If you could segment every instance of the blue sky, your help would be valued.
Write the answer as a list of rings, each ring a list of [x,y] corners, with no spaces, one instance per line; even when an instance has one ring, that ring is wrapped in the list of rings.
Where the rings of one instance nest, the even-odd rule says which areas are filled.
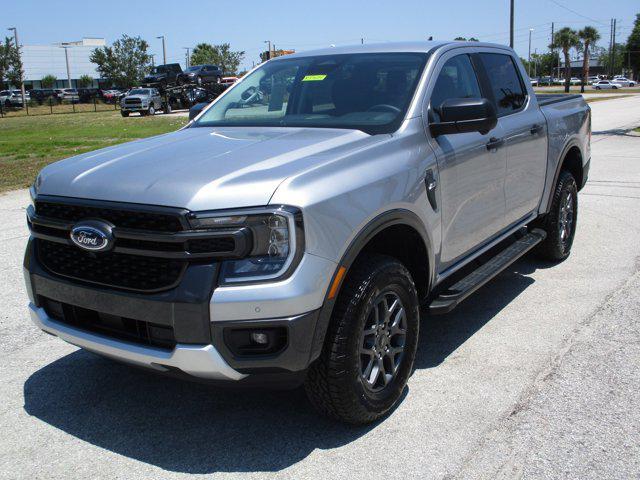
[[[185,48],[203,41],[213,43],[229,42],[234,49],[247,51],[244,66],[250,67],[262,49],[267,49],[264,40],[271,40],[279,48],[307,50],[326,46],[359,43],[362,37],[366,43],[425,39],[432,35],[436,39],[452,39],[459,35],[466,37],[474,36],[484,41],[509,44],[509,0],[457,0],[453,1],[399,0],[372,0],[276,1],[232,0],[130,1],[116,0],[62,4],[48,1],[21,0],[2,2],[2,27],[17,26],[22,44],[44,44],[77,40],[84,36],[104,37],[109,43],[125,34],[146,38],[158,62],[162,57],[162,46],[155,36],[166,35],[168,61],[184,61]],[[549,42],[552,21],[557,27],[568,26],[577,29],[587,24],[598,27],[603,38],[599,44],[607,47],[609,36],[609,19],[614,16],[618,19],[618,39],[625,40],[630,31],[636,13],[640,13],[640,3],[636,0],[516,0],[516,49],[521,56],[527,57],[529,28],[534,28],[532,35],[532,50],[544,51]]]

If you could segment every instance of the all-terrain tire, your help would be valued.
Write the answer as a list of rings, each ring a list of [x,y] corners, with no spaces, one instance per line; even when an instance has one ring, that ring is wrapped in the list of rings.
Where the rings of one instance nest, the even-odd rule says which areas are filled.
[[[127,117],[129,116],[129,112],[123,111],[121,111],[121,116],[123,117]]]
[[[569,256],[576,231],[578,207],[577,185],[575,179],[569,171],[561,171],[555,188],[549,213],[536,222],[536,226],[543,229],[547,234],[545,240],[538,245],[536,252],[542,259],[553,261],[562,261]]]
[[[337,420],[353,424],[364,424],[369,423],[387,414],[401,399],[413,367],[417,347],[419,327],[419,302],[413,279],[405,266],[392,257],[375,254],[361,256],[351,268],[336,301],[320,357],[310,367],[304,384],[310,402],[320,413]],[[368,384],[367,379],[371,376],[364,373],[368,359],[376,360],[376,356],[365,354],[363,362],[362,339],[366,338],[365,327],[369,328],[374,311],[381,299],[399,299],[404,311],[405,334],[403,340],[403,350],[397,358],[398,362],[392,376],[375,376],[382,382],[378,389]],[[374,345],[378,345],[376,335]]]

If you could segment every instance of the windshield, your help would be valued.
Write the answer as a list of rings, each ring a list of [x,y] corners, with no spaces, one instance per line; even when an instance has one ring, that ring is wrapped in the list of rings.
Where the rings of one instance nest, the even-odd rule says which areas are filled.
[[[166,71],[167,70],[165,66],[156,66],[158,67],[153,67],[151,70],[151,74],[165,73]]]
[[[147,89],[133,89],[128,92],[128,95],[149,95],[150,93],[151,92]]]
[[[191,66],[186,69],[185,72],[193,72],[198,71],[203,67],[201,66]]]
[[[293,126],[358,129],[373,134],[395,132],[402,120],[412,98],[427,57],[421,53],[375,53],[371,54],[348,54],[284,59],[269,62],[241,80],[235,87],[211,106],[193,126],[199,127],[218,126]]]

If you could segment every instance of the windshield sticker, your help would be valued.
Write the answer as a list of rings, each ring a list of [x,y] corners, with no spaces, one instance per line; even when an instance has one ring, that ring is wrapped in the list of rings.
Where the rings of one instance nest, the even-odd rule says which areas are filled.
[[[327,75],[325,74],[321,74],[319,75],[307,75],[302,79],[303,83],[305,81],[321,81],[325,79]]]

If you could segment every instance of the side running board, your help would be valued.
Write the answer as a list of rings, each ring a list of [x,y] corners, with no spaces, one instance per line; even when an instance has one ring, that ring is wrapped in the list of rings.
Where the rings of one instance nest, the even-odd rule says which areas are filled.
[[[428,308],[430,314],[435,315],[448,313],[456,307],[465,299],[542,241],[546,238],[546,232],[539,229],[534,229],[510,245],[495,256],[447,289],[431,302]]]

